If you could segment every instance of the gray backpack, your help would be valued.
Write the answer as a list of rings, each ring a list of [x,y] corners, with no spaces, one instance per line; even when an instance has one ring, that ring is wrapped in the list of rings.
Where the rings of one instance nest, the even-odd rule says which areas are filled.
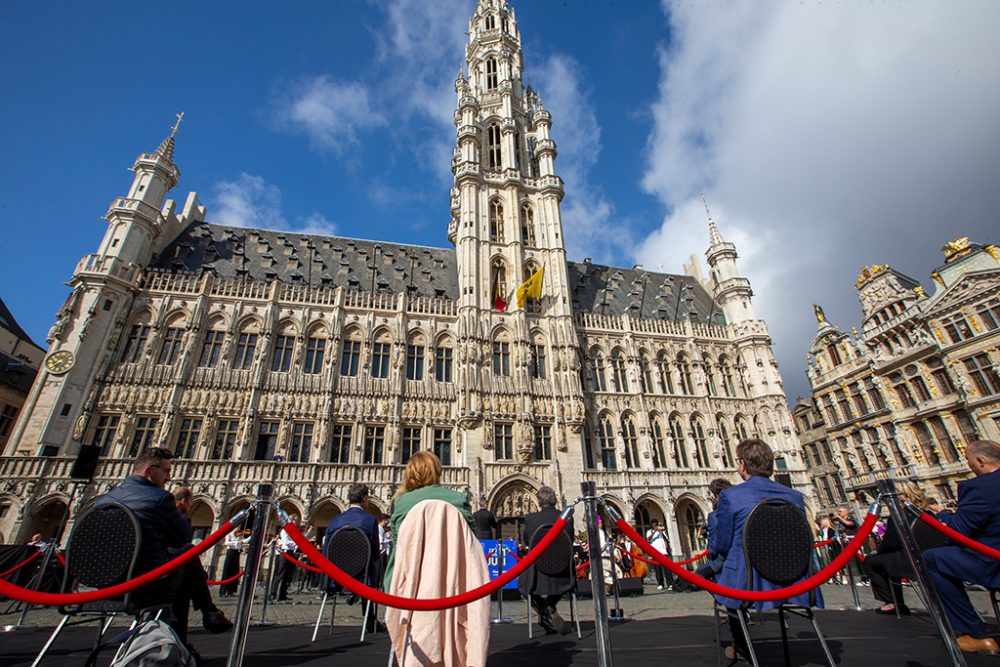
[[[121,647],[111,665],[113,667],[195,667],[195,661],[189,650],[180,640],[172,628],[162,620],[150,620],[138,626]]]

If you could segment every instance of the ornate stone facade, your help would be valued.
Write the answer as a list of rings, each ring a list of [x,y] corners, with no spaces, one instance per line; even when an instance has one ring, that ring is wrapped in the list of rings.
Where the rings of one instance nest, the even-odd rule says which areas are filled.
[[[1000,265],[998,247],[971,244],[964,237],[943,246],[946,263],[931,273],[936,289],[930,297],[917,281],[882,264],[863,268],[856,284],[864,316],[862,332],[844,333],[827,321],[821,308],[815,307],[819,329],[810,349],[808,373],[819,423],[836,454],[835,461],[848,491],[861,503],[870,495],[876,477],[888,473],[907,476],[919,482],[929,494],[945,499],[954,497],[956,483],[970,475],[964,460],[964,444],[979,438],[1000,439]],[[827,509],[826,493],[817,493]],[[813,482],[822,485],[820,470]]]
[[[97,252],[82,259],[71,282],[73,290],[50,333],[51,352],[71,351],[76,363],[63,374],[42,373],[0,468],[0,499],[17,509],[0,529],[18,537],[35,528],[30,515],[73,491],[66,472],[79,441],[103,448],[96,480],[79,497],[91,498],[122,478],[138,448],[155,443],[178,452],[175,478],[195,488],[195,525],[207,530],[247,504],[258,481],[275,481],[278,499],[319,528],[345,506],[346,487],[356,479],[370,483],[377,508],[387,510],[408,454],[418,448],[434,449],[446,463],[445,483],[485,499],[509,534],[534,506],[533,490],[547,483],[567,502],[576,498],[582,480],[595,480],[602,495],[642,526],[654,517],[667,521],[674,545],[696,551],[708,505],[707,482],[720,475],[735,480],[734,447],[740,438],[757,433],[776,447],[782,481],[809,488],[766,325],[753,314],[750,285],[737,271],[736,250],[709,221],[708,279],[566,261],[560,207],[564,185],[555,170],[556,146],[550,135],[552,120],[537,91],[523,87],[520,36],[514,12],[501,0],[481,0],[472,18],[464,74],[457,80],[456,144],[448,237],[455,250],[221,226],[209,222],[194,193],[180,212],[164,196],[178,181],[173,134],[155,152],[139,155],[133,188],[109,207],[107,232]],[[542,295],[517,308],[514,287],[544,266]]]

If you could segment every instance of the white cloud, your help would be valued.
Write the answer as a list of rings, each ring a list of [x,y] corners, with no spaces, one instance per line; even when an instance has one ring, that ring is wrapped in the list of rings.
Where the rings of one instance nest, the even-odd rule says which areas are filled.
[[[236,179],[216,182],[208,201],[209,217],[215,223],[229,226],[294,231],[309,234],[336,235],[337,231],[336,225],[317,211],[305,217],[298,217],[292,222],[288,221],[282,211],[282,197],[280,189],[259,176],[245,173],[241,173]]]
[[[789,394],[806,393],[802,359],[815,330],[810,303],[822,303],[831,319],[846,329],[861,316],[852,283],[862,264],[887,262],[923,280],[940,260],[936,248],[951,237],[968,234],[981,241],[996,241],[995,218],[1000,202],[1000,69],[1000,42],[997,38],[1000,5],[985,3],[854,4],[766,3],[713,5],[663,2],[671,26],[671,45],[661,52],[660,98],[655,102],[643,186],[663,203],[668,212],[662,226],[640,244],[640,262],[673,266],[690,251],[707,247],[705,216],[698,194],[704,190],[723,234],[738,244],[741,268],[753,284],[758,313],[769,321]]]
[[[279,126],[303,132],[308,136],[314,149],[324,152],[340,153],[347,146],[359,143],[358,131],[386,124],[386,119],[373,105],[368,87],[357,81],[341,82],[334,81],[328,76],[324,75],[303,79],[292,86],[275,101],[275,118]]]
[[[614,234],[610,233],[611,217],[615,210],[603,192],[589,181],[589,170],[596,164],[601,148],[601,129],[596,117],[589,91],[585,89],[579,64],[572,57],[562,54],[553,54],[532,72],[544,105],[553,115],[552,135],[557,145],[556,173],[564,179],[566,195],[561,208],[568,255],[577,259],[587,255],[599,262],[611,261],[629,246],[629,229],[620,221],[616,221]]]

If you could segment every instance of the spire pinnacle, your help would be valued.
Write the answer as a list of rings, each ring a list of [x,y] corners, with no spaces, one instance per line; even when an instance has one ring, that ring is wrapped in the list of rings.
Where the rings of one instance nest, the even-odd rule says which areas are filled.
[[[184,112],[179,112],[181,113],[175,114],[177,119],[174,125],[172,126],[170,134],[161,144],[157,150],[157,154],[170,160],[173,160],[173,155],[175,143],[175,136],[184,117]]]
[[[712,217],[705,197],[703,193],[701,197],[708,219],[708,223],[710,238],[710,244],[714,246],[725,242]]]

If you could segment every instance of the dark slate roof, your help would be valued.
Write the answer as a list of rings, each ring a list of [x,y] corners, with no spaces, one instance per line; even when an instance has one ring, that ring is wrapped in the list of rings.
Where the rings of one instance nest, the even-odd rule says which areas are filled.
[[[152,261],[152,268],[173,272],[201,272],[208,269],[223,277],[345,287],[371,291],[374,276],[377,290],[393,292],[410,290],[417,295],[457,300],[459,296],[456,258],[454,249],[439,248],[293,232],[240,228],[194,221]],[[693,310],[698,321],[724,322],[722,315],[702,286],[691,277],[604,266],[587,262],[567,262],[573,311],[613,315],[628,312],[648,318],[683,319]],[[678,301],[678,291],[691,298]]]
[[[30,389],[37,374],[37,370],[24,361],[8,354],[4,352],[0,351],[0,382],[21,392],[27,394]]]
[[[0,297],[0,326],[9,330],[17,337],[32,344],[36,347],[40,347],[35,344],[27,333],[22,329],[13,316],[11,312]]]

